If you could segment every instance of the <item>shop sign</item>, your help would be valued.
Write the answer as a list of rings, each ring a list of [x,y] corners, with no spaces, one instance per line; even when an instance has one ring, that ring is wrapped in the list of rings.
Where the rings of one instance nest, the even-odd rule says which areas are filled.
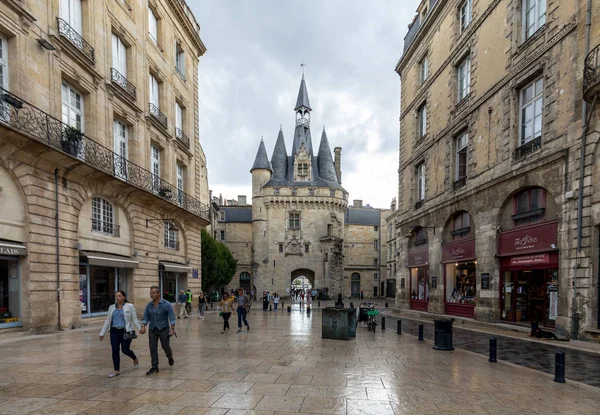
[[[407,259],[407,266],[410,268],[424,266],[428,264],[428,255],[429,251],[427,247],[419,249],[408,252]]]
[[[199,274],[198,269],[192,269],[192,277],[193,279],[197,279],[199,278]]]
[[[531,265],[546,264],[550,263],[549,259],[550,255],[547,253],[543,254],[526,255],[511,257],[509,264],[511,266]]]
[[[0,255],[21,256],[27,255],[26,248],[25,246],[14,245],[4,244],[0,244]]]
[[[553,221],[547,223],[509,230],[499,234],[498,245],[498,256],[520,255],[524,254],[551,251],[557,249],[557,221]]]
[[[550,303],[549,306],[549,319],[552,320],[556,320],[558,311],[558,292],[556,291],[551,291],[549,294]]]
[[[481,289],[489,289],[490,287],[490,274],[488,273],[482,273],[481,276]]]
[[[467,240],[460,240],[447,243],[442,246],[442,262],[446,263],[455,262],[463,262],[469,260],[473,260],[476,258],[475,247],[475,240],[476,239],[472,238]]]

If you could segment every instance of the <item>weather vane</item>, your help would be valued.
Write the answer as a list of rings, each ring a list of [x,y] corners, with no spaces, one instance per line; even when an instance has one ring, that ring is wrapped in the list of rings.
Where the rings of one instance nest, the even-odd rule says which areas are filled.
[[[303,76],[304,74],[304,69],[305,65],[304,60],[302,64],[301,63],[302,70]]]

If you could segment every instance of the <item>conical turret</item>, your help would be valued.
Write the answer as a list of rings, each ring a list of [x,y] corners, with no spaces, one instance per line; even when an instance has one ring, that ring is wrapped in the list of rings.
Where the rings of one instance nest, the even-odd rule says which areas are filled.
[[[322,179],[333,182],[338,182],[337,178],[336,171],[331,152],[326,132],[324,127],[323,129],[318,155],[318,165],[319,175]]]
[[[279,132],[272,156],[271,160],[273,171],[273,180],[284,180],[287,178],[288,162],[288,158],[283,132],[281,126]]]
[[[261,138],[261,140],[255,159],[253,166],[250,171],[257,169],[265,169],[271,171],[273,170],[270,162],[269,162],[264,142]]]
[[[310,104],[306,86],[306,83],[304,78],[304,74],[303,73],[297,100],[296,105],[294,109],[296,111],[303,107],[309,110],[312,110]]]

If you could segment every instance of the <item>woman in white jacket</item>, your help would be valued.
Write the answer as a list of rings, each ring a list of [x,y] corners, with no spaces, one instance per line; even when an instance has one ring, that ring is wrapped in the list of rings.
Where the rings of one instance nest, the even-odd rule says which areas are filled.
[[[139,367],[139,362],[136,355],[130,348],[132,340],[125,340],[124,337],[125,332],[129,332],[137,329],[139,330],[141,326],[134,306],[127,302],[125,291],[118,290],[115,294],[116,303],[110,306],[108,310],[107,317],[100,332],[100,341],[103,341],[105,333],[110,330],[110,337],[112,349],[112,356],[114,368],[114,372],[109,375],[110,378],[120,375],[120,350],[134,361],[134,368]]]

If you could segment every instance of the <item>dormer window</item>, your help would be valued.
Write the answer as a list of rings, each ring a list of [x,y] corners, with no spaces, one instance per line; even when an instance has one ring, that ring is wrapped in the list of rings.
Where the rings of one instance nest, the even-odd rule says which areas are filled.
[[[308,174],[308,163],[299,163],[298,166],[298,175],[301,176],[307,176]]]

